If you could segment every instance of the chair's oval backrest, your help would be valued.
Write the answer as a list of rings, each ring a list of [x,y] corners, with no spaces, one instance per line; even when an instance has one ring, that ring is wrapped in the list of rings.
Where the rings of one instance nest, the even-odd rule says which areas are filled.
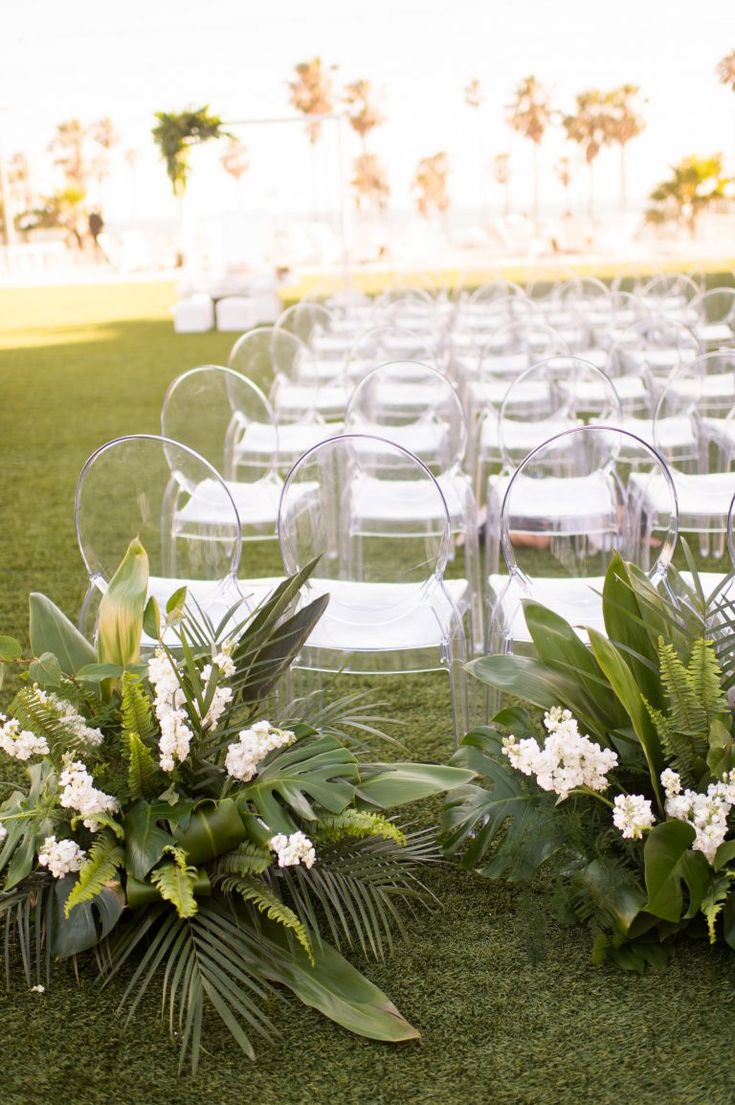
[[[313,303],[308,301],[295,304],[283,311],[277,320],[274,329],[288,332],[308,346],[317,334],[324,334],[332,330],[333,316],[329,308],[320,303]]]
[[[572,356],[556,356],[536,363],[524,371],[510,384],[497,416],[498,439],[503,466],[512,472],[527,453],[543,442],[540,432],[549,438],[569,429],[585,424],[617,425],[622,417],[622,405],[613,382],[607,374],[584,359]],[[557,453],[561,464],[563,454],[560,448]],[[576,438],[568,439],[573,444]]]
[[[499,278],[490,282],[482,284],[474,290],[468,299],[468,307],[473,308],[484,308],[503,298],[512,297],[527,298],[525,293],[519,285],[504,278]]]
[[[140,434],[118,438],[103,445],[88,458],[77,480],[74,515],[78,544],[91,581],[103,591],[133,538],[138,535],[148,554],[151,576],[218,582],[236,576],[240,558],[241,530],[237,509],[228,488],[214,467],[184,444],[160,436]],[[215,497],[220,509],[218,523],[204,530],[197,522],[197,504],[201,501],[211,502]]]
[[[653,580],[662,578],[671,562],[678,532],[678,512],[675,485],[665,462],[652,446],[628,431],[599,425],[590,425],[563,432],[536,448],[520,465],[508,483],[500,514],[501,545],[508,569],[528,590],[536,578],[599,578],[604,575],[613,552],[641,561]],[[640,489],[654,478],[661,483],[663,503],[654,519],[649,519],[642,557],[640,547],[640,513],[638,507]],[[657,550],[651,566],[650,548]]]
[[[437,353],[430,338],[405,327],[388,325],[374,327],[359,334],[352,344],[347,355],[345,365],[345,376],[348,381],[355,382],[380,365],[400,359],[408,361],[418,361],[425,364],[436,365]]]
[[[690,327],[679,321],[659,315],[650,315],[634,322],[624,330],[612,346],[608,363],[608,369],[611,375],[647,375],[665,377],[683,365],[697,358],[702,352],[701,344]]]
[[[729,287],[717,287],[701,293],[692,302],[692,308],[696,311],[699,323],[703,325],[712,324],[732,324],[735,319],[735,288]]]
[[[414,361],[410,362],[401,361],[382,364],[370,371],[354,388],[347,405],[344,423],[347,432],[368,432],[391,440],[391,429],[400,427],[405,435],[405,444],[414,444],[414,449],[428,465],[443,471],[462,463],[467,443],[467,425],[460,397],[454,384],[433,366]],[[417,445],[426,437],[426,455]],[[436,448],[429,449],[428,433]],[[411,434],[415,434],[415,443],[411,442]],[[433,465],[428,458],[433,454]]]
[[[514,321],[501,326],[494,332],[481,352],[479,362],[481,374],[491,374],[496,373],[513,375],[539,361],[557,355],[569,355],[570,351],[566,343],[553,328],[540,321]]]
[[[161,415],[161,435],[182,443],[204,458],[227,479],[235,479],[235,452],[249,426],[274,426],[272,406],[262,391],[248,378],[229,368],[207,365],[189,370],[172,381],[164,398]],[[271,459],[271,468],[275,469],[278,459],[275,453]],[[237,479],[249,479],[245,472],[237,472]],[[263,476],[262,465],[252,478]]]
[[[413,584],[416,588],[406,596],[411,603],[417,600],[420,588],[443,574],[450,548],[450,526],[446,503],[437,481],[426,466],[402,446],[370,435],[347,433],[320,443],[302,456],[287,476],[281,498],[278,527],[281,550],[287,573],[294,573],[316,557],[321,557],[315,574],[323,580],[358,581],[380,584]],[[391,621],[395,616],[395,603],[404,601],[400,593],[388,587],[377,589],[371,599],[372,609],[354,610],[338,586],[330,599],[330,617]],[[377,476],[373,461],[377,451],[384,460],[392,454],[394,465],[383,464]]]

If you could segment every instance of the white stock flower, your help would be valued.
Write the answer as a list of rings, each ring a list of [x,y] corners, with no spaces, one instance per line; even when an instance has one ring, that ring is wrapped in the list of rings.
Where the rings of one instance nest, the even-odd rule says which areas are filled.
[[[224,711],[233,698],[233,690],[229,687],[217,685],[213,692],[212,699],[205,715],[202,719],[202,727],[213,729]],[[205,694],[208,694],[208,685],[212,677],[212,665],[206,665],[202,670],[201,674],[202,680],[206,687]],[[222,673],[226,674],[217,662],[219,658],[215,657],[214,664]],[[224,659],[229,660],[225,655]]]
[[[100,729],[90,727],[82,716],[77,712],[69,701],[61,698],[52,692],[44,691],[36,686],[34,689],[36,698],[48,709],[52,710],[74,738],[90,747],[97,747],[102,744],[104,737]]]
[[[549,734],[541,747],[535,739],[529,738],[518,741],[512,736],[503,739],[502,749],[513,767],[526,775],[534,776],[541,789],[557,793],[563,801],[574,788],[586,787],[595,791],[603,791],[608,787],[607,773],[617,765],[618,757],[614,751],[605,749],[578,732],[578,725],[570,711],[556,707],[545,714],[544,724]]]
[[[0,844],[1,846],[8,834],[8,830],[6,829],[4,825],[0,824]]]
[[[679,794],[681,790],[681,779],[679,774],[668,767],[661,773],[660,778],[661,784],[664,789],[667,798],[673,797]]]
[[[298,831],[288,836],[279,833],[268,841],[268,845],[271,850],[277,853],[279,867],[293,866],[302,864],[308,868],[312,867],[316,860],[316,853],[312,842],[303,832]]]
[[[20,724],[17,719],[7,719],[4,714],[0,714],[0,748],[13,759],[24,761],[35,755],[45,755],[49,753],[49,747],[46,739],[27,730],[21,730]]]
[[[225,769],[231,777],[243,782],[249,782],[257,772],[259,764],[272,750],[289,745],[296,739],[293,732],[272,727],[268,721],[259,721],[250,728],[240,732],[238,741],[228,746],[225,762]]]
[[[45,988],[42,984],[38,984],[31,987],[31,992],[41,993],[45,993]]]
[[[68,839],[57,841],[55,835],[46,838],[38,854],[39,865],[47,867],[54,878],[59,879],[66,875],[80,870],[87,854],[73,841]]]
[[[187,714],[184,708],[185,696],[180,684],[175,666],[162,648],[158,648],[148,662],[148,678],[154,690],[154,707],[160,728],[159,751],[161,768],[169,772],[173,771],[176,763],[184,761],[188,756],[193,733],[190,727]]]
[[[101,826],[95,815],[102,813],[110,815],[118,811],[119,805],[115,798],[95,788],[93,779],[81,761],[67,761],[59,779],[60,786],[63,788],[59,800],[62,807],[74,810],[82,816],[84,826],[94,832]]]
[[[655,819],[650,801],[640,795],[619,795],[614,798],[613,822],[624,838],[636,840],[642,838],[643,833],[654,825]]]
[[[731,809],[735,802],[735,771],[724,774],[721,781],[710,784],[704,794],[687,789],[680,793],[667,793],[665,808],[669,817],[685,821],[695,829],[695,838],[691,849],[701,851],[711,865],[714,860],[717,850],[724,841],[728,831],[728,817]]]

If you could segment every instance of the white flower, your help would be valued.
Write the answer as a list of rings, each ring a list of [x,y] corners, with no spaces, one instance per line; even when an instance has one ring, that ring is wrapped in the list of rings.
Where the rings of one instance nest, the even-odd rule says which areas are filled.
[[[608,787],[607,773],[617,765],[618,759],[614,751],[605,749],[578,732],[578,725],[570,711],[556,707],[545,714],[544,724],[549,734],[542,747],[532,738],[518,741],[512,736],[503,739],[502,750],[514,768],[527,775],[535,776],[537,783],[542,789],[557,793],[563,801],[573,789],[584,787],[596,791],[603,791]]]
[[[660,780],[665,792],[667,798],[671,798],[680,793],[681,789],[681,779],[679,774],[668,767],[661,773]]]
[[[159,750],[161,768],[169,772],[173,771],[176,763],[184,761],[188,756],[193,735],[187,714],[184,708],[185,696],[180,684],[175,666],[162,648],[158,648],[148,662],[148,678],[154,689],[154,707],[160,728]]]
[[[62,807],[72,809],[82,815],[84,826],[94,832],[101,826],[94,816],[101,813],[111,814],[120,809],[117,800],[94,787],[94,782],[85,765],[79,761],[66,761],[65,767],[60,776],[59,781],[62,790],[59,801]]]
[[[41,993],[45,993],[45,988],[42,984],[38,984],[31,987],[31,992]]]
[[[0,824],[0,845],[2,845],[8,834],[8,830],[6,829],[4,825]]]
[[[77,712],[69,701],[61,698],[52,692],[44,691],[35,685],[34,690],[36,699],[48,709],[54,712],[67,729],[70,735],[80,742],[90,747],[97,747],[102,744],[104,737],[100,729],[90,727],[82,716]]]
[[[222,714],[234,696],[231,688],[217,685],[213,691],[212,699],[205,715],[202,719],[202,728],[214,728]],[[209,692],[208,685],[212,677],[212,665],[207,665],[202,669],[201,676],[206,686],[205,697]],[[219,667],[216,657],[214,664]],[[224,660],[230,660],[225,655]]]
[[[0,714],[0,748],[12,758],[24,762],[34,755],[45,755],[49,753],[49,747],[45,738],[27,730],[21,730],[20,725],[17,719],[7,719],[4,714]]]
[[[259,721],[249,729],[240,732],[238,741],[228,746],[224,768],[231,777],[244,782],[250,781],[257,772],[259,763],[274,749],[290,745],[296,738],[293,732],[272,727],[268,721]]]
[[[735,802],[735,773],[731,772],[724,775],[721,781],[709,785],[705,795],[688,789],[680,793],[667,794],[665,806],[666,812],[669,817],[685,821],[695,829],[695,838],[691,849],[701,851],[711,865],[719,847],[725,840],[728,830],[728,817],[731,809]]]
[[[53,877],[59,879],[70,873],[80,870],[87,854],[73,841],[68,839],[57,841],[55,836],[50,836],[45,839],[41,849],[38,854],[39,865],[48,867]]]
[[[614,798],[613,822],[624,838],[636,840],[641,838],[644,832],[651,828],[655,821],[650,801],[640,795],[619,795]]]
[[[312,842],[303,832],[298,831],[288,836],[279,833],[268,841],[269,848],[277,853],[280,867],[293,866],[301,864],[311,869],[316,860],[316,853]]]
[[[226,642],[221,651],[213,657],[213,664],[220,669],[221,673],[226,677],[230,677],[234,675],[236,670],[235,664],[230,654],[230,650],[234,647],[234,642]]]

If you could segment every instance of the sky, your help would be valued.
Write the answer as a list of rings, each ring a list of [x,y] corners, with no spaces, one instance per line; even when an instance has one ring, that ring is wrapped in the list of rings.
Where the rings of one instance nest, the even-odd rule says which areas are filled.
[[[128,0],[124,5],[97,0],[26,0],[22,3],[0,0],[0,140],[6,155],[19,148],[30,151],[34,170],[46,183],[48,159],[44,152],[56,122],[77,115],[84,121],[109,114],[123,137],[107,202],[120,214],[163,215],[176,210],[149,134],[154,112],[204,104],[227,120],[290,115],[286,82],[295,63],[316,55],[339,67],[333,76],[337,85],[365,77],[375,84],[388,122],[373,134],[372,148],[388,162],[394,208],[410,204],[410,183],[419,157],[446,150],[451,165],[450,190],[456,204],[502,203],[488,168],[495,153],[510,152],[518,207],[530,205],[531,157],[529,144],[509,132],[503,114],[517,80],[531,73],[550,88],[557,107],[571,109],[575,93],[590,86],[605,88],[627,82],[639,84],[646,101],[647,131],[629,147],[630,196],[640,201],[674,161],[690,153],[724,152],[735,173],[735,95],[718,83],[713,71],[718,59],[735,47],[735,0],[614,0],[402,0],[279,0],[278,5],[241,0]],[[252,152],[248,204],[305,203],[316,182],[327,194],[337,178],[336,140],[324,140],[317,170],[309,162],[307,144],[300,126],[242,132]],[[195,158],[191,201],[197,210],[238,204],[234,184],[218,169],[216,152],[208,150]],[[562,153],[577,154],[553,133],[542,148],[542,195],[550,205],[563,199],[552,169]],[[601,205],[614,203],[618,193],[617,154],[604,151],[597,162],[596,189]],[[479,78],[486,100],[478,112],[464,105],[463,88],[471,78]],[[587,188],[584,167],[578,167],[571,195],[581,204]],[[121,156],[129,146],[141,151],[134,178]],[[357,139],[348,134],[346,157],[357,154]]]

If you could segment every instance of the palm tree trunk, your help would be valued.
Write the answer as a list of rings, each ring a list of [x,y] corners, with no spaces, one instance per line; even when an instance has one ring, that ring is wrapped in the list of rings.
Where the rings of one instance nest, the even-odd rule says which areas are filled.
[[[589,171],[588,182],[588,216],[591,220],[594,219],[594,161],[590,161],[588,164]]]
[[[510,180],[506,180],[504,187],[504,218],[507,219],[511,212],[511,203]]]
[[[537,232],[539,228],[539,213],[540,157],[539,144],[534,141],[533,168],[533,222]]]
[[[626,147],[625,143],[621,143],[620,148],[620,207],[622,212],[626,212],[628,207],[627,188],[626,155]]]

